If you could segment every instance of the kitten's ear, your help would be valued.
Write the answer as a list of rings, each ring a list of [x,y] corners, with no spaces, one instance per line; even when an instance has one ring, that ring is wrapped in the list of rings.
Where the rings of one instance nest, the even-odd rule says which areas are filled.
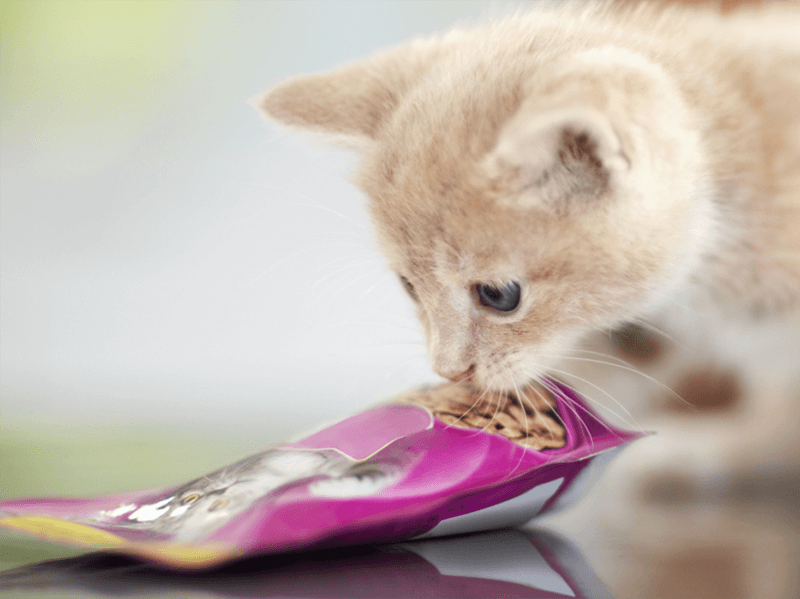
[[[485,159],[484,168],[491,179],[496,182],[504,203],[519,206],[537,206],[563,214],[571,204],[597,198],[607,192],[630,167],[630,162],[610,121],[603,113],[589,107],[560,108],[541,111],[531,111],[523,109],[507,123],[501,131],[496,146]]]
[[[254,103],[265,115],[285,124],[355,142],[371,139],[396,108],[400,100],[426,73],[439,48],[436,40],[417,42],[401,48],[378,55],[369,60],[324,73],[288,80],[255,99]]]

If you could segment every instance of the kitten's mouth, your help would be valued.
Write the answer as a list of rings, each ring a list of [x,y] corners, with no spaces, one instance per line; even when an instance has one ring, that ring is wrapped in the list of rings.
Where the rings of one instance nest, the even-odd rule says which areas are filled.
[[[474,376],[462,380],[475,388],[488,393],[507,395],[519,394],[527,389],[544,389],[545,387],[542,383],[540,378],[523,378],[509,377],[499,381],[495,378],[491,378],[487,381],[480,380],[480,377]]]
[[[538,382],[510,392],[484,391],[469,382],[446,383],[437,387],[418,390],[402,396],[397,400],[418,404],[430,409],[434,416],[449,426],[484,431],[504,436],[510,440],[527,448],[539,450],[562,448],[566,442],[566,430],[557,410],[557,403],[551,391]]]
[[[549,388],[542,382],[541,378],[531,378],[522,383],[516,382],[508,386],[498,383],[487,385],[483,385],[473,377],[454,382],[468,385],[476,394],[493,395],[495,396],[500,395],[513,401],[530,396],[549,397],[551,392]]]
[[[475,367],[473,363],[469,368],[462,372],[456,375],[448,377],[452,382],[462,382],[467,381],[473,377],[475,373]]]

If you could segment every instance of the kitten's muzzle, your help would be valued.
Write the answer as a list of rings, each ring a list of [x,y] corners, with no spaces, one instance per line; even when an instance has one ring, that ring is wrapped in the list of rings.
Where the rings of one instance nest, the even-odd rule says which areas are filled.
[[[475,366],[476,365],[472,364],[464,371],[458,374],[452,375],[443,373],[439,373],[446,378],[454,382],[461,382],[466,380],[470,378],[474,375],[475,371]]]

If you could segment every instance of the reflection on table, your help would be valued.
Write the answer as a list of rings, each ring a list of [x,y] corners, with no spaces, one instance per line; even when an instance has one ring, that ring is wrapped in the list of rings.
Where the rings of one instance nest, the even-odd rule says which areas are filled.
[[[35,564],[0,573],[0,591],[59,591],[136,596],[190,593],[194,596],[257,597],[522,597],[538,598],[609,597],[609,593],[575,546],[555,534],[539,530],[502,530],[491,532],[399,544],[345,548],[300,554],[251,558],[212,571],[198,572],[169,571],[127,557],[101,553]]]

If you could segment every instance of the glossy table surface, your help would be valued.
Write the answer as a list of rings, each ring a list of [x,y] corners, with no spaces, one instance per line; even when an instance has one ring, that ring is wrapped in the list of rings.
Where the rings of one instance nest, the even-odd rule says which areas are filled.
[[[739,506],[699,505],[673,506],[654,516],[652,529],[640,528],[635,533],[608,535],[582,544],[564,535],[533,526],[404,544],[345,548],[314,553],[254,558],[208,572],[171,572],[118,555],[95,553],[23,566],[0,573],[0,591],[20,597],[68,595],[82,596],[309,597],[681,597],[727,598],[794,597],[797,590],[798,539],[800,534],[796,507],[757,502]]]
[[[0,535],[5,570],[0,573],[0,595],[19,598],[117,596],[140,597],[566,597],[771,599],[797,597],[800,585],[800,498],[798,477],[790,473],[739,481],[710,492],[699,490],[685,481],[662,478],[631,493],[625,485],[627,468],[642,450],[634,445],[613,462],[576,505],[517,529],[389,545],[344,548],[304,554],[256,557],[207,572],[174,572],[125,557],[98,552],[54,551],[50,544],[5,532]]]

